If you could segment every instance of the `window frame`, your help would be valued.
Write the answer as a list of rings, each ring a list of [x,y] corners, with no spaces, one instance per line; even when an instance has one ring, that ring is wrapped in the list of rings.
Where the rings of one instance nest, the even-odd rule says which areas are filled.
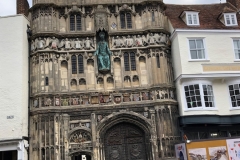
[[[236,84],[240,85],[240,80],[238,79],[234,79],[236,80],[231,80],[226,83],[227,90],[228,94],[227,92],[228,95],[230,110],[240,110],[240,106],[238,107],[234,107],[232,106],[232,102],[230,94],[229,86],[231,85],[235,85]]]
[[[188,50],[189,56],[189,61],[209,61],[207,51],[206,43],[205,42],[205,38],[203,37],[190,37],[188,38],[187,39]],[[204,49],[204,57],[206,58],[202,59],[192,59],[191,51],[190,46],[190,40],[196,40],[194,41],[198,40],[202,40]],[[196,50],[198,49],[197,47]]]
[[[238,26],[238,21],[237,20],[236,13],[224,13],[224,21],[226,26]],[[227,16],[229,16],[230,20],[230,24],[227,23]],[[234,18],[235,24],[232,23],[232,18],[231,20],[232,16],[234,16]]]
[[[129,11],[121,11],[119,15],[120,15],[120,29],[133,29],[133,20],[132,13]],[[123,22],[122,17],[124,18],[124,28],[122,23],[122,20]],[[130,15],[130,24],[129,22],[128,15]],[[130,26],[132,27],[129,27]]]
[[[71,13],[69,16],[69,31],[72,32],[79,32],[83,30],[83,25],[82,24],[83,20],[82,22],[82,17],[81,13]],[[74,16],[74,25],[73,23],[74,27],[74,30],[71,30],[71,24],[72,26],[71,21],[71,17]],[[80,24],[79,26],[78,21],[77,17],[80,16]],[[78,30],[78,27],[80,27],[80,30]]]
[[[240,38],[233,38],[232,41],[233,49],[234,57],[235,61],[240,61],[240,44],[238,49],[239,51],[239,58],[236,57],[235,46],[234,45],[234,41],[237,41],[235,40],[239,41],[239,45],[240,43]]]
[[[185,23],[189,26],[199,26],[200,25],[199,18],[199,12],[195,12],[185,11],[186,17],[186,22],[188,23]],[[192,24],[189,23],[189,16],[191,16],[192,22]],[[196,22],[198,23],[194,23],[194,18],[193,18],[195,14],[196,18]]]
[[[214,94],[214,87],[212,83],[212,82],[206,80],[203,80],[199,81],[192,81],[184,82],[182,85],[182,100],[184,107],[184,111],[205,110],[218,110],[217,107],[217,106]],[[188,108],[185,92],[185,86],[196,85],[194,84],[198,84],[199,86],[201,101],[202,106],[200,107],[198,107]],[[213,98],[213,107],[206,107],[204,98],[203,85],[210,85],[212,86]]]

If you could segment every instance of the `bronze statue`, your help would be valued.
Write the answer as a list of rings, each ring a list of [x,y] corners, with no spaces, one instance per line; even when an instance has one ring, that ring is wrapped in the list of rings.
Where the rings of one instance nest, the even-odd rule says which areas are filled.
[[[110,55],[112,54],[110,50],[109,49],[108,44],[105,40],[104,37],[105,39],[105,34],[104,32],[100,32],[99,34],[100,40],[100,42],[98,42],[97,49],[95,53],[93,54],[97,56],[98,62],[98,69],[99,71],[103,71],[105,72],[110,70]]]

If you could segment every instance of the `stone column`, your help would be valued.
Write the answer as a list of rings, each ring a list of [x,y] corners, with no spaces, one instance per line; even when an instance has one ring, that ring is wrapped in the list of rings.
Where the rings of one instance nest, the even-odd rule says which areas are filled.
[[[65,155],[65,160],[70,160],[70,158],[68,154],[69,154],[69,144],[68,137],[69,129],[70,123],[69,125],[70,117],[68,114],[63,114],[63,123],[64,121],[63,128],[64,128],[63,135],[65,150],[64,149]]]
[[[96,130],[96,115],[97,114],[93,113],[91,115],[91,121],[92,137],[93,152],[92,156],[93,154],[92,160],[99,160],[100,158],[98,156],[99,143],[97,142],[96,133],[97,135]]]
[[[153,160],[159,160],[158,155],[157,139],[156,130],[156,123],[155,118],[156,120],[155,115],[155,110],[149,110],[151,119],[152,127],[152,133],[150,143],[151,141],[152,148],[152,152]]]

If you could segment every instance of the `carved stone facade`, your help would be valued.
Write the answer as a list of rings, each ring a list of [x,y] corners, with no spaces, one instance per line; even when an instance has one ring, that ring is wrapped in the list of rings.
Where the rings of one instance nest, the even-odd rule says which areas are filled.
[[[33,0],[33,6],[30,10],[32,33],[31,42],[30,67],[31,91],[30,124],[30,134],[31,138],[30,153],[30,160],[72,160],[85,154],[88,160],[121,160],[130,159],[155,160],[175,157],[173,145],[180,140],[177,117],[178,111],[174,87],[169,34],[166,30],[167,26],[167,19],[164,15],[165,6],[162,1],[146,1],[142,0],[126,1],[105,0],[101,2],[97,0],[83,1],[77,0]],[[99,32],[105,32],[105,39],[112,54],[110,58],[110,70],[105,72],[98,71],[98,59],[95,53],[99,39]]]

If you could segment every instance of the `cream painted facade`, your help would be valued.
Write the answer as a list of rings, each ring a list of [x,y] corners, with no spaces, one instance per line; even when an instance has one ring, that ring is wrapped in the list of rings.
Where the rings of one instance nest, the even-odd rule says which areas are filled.
[[[229,92],[228,85],[233,83],[233,81],[239,80],[240,72],[240,61],[235,58],[233,39],[236,39],[240,37],[240,31],[238,30],[230,31],[232,30],[183,30],[177,29],[172,35],[172,51],[174,71],[174,78],[176,82],[177,92],[177,96],[179,104],[180,116],[197,115],[229,115],[240,114],[240,108],[233,108],[231,102]],[[185,98],[184,90],[183,86],[186,84],[194,83],[198,82],[199,83],[202,81],[206,81],[210,82],[213,88],[215,107],[208,108],[188,109]],[[189,43],[188,40],[190,39],[194,39],[197,38],[202,38],[204,43],[206,56],[206,60],[191,60],[190,55]]]
[[[0,17],[0,53],[1,57],[0,62],[0,71],[1,75],[0,82],[0,143],[0,152],[4,151],[17,150],[17,156],[18,160],[27,160],[27,150],[28,142],[22,137],[28,137],[28,41],[26,32],[29,21],[22,15],[15,15],[13,16]]]

